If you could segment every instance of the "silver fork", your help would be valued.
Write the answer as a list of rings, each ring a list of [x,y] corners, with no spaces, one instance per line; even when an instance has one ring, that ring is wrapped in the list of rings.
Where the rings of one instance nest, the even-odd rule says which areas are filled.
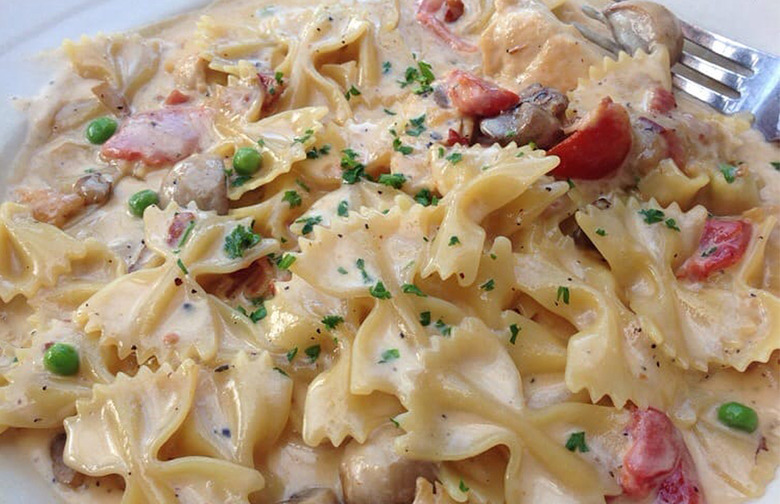
[[[684,92],[723,113],[750,112],[755,118],[753,126],[764,134],[765,138],[770,141],[780,140],[780,57],[752,48],[723,36],[684,22],[680,21],[685,43],[679,62],[672,69],[674,86]],[[575,25],[588,39],[614,53],[618,47],[614,41],[575,23]],[[586,15],[602,22],[604,18],[594,9],[582,8]]]

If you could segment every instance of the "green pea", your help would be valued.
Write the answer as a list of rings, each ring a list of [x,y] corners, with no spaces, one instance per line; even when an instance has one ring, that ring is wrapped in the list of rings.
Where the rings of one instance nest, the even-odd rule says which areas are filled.
[[[233,168],[238,175],[246,176],[250,176],[257,172],[260,168],[262,160],[261,154],[255,149],[247,147],[242,147],[235,152],[233,159]]]
[[[79,358],[78,351],[71,345],[63,343],[55,343],[45,350],[43,362],[46,369],[51,372],[58,375],[67,376],[75,375],[79,369]]]
[[[134,194],[128,199],[128,205],[131,213],[136,216],[142,217],[146,208],[154,204],[157,204],[159,200],[157,193],[149,189],[145,189]]]
[[[90,122],[86,130],[86,138],[93,144],[103,144],[115,133],[118,125],[116,121],[109,117],[100,117]]]
[[[729,402],[721,405],[718,409],[717,415],[720,422],[731,428],[751,433],[755,431],[758,425],[758,416],[754,409],[737,402]]]

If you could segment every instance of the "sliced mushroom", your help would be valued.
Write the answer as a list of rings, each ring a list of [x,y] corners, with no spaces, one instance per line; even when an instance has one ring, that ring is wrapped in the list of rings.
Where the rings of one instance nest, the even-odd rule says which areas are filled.
[[[661,44],[666,46],[669,51],[670,58],[673,63],[679,60],[683,45],[683,37],[679,21],[673,13],[663,6],[653,2],[635,0],[623,2],[614,3],[604,10],[606,21],[615,39],[620,46],[631,54],[640,49],[648,53],[654,44]]]
[[[160,190],[160,206],[164,209],[172,200],[181,206],[187,206],[190,202],[194,202],[198,208],[205,211],[212,210],[221,215],[227,214],[229,207],[226,179],[223,162],[219,157],[198,154],[189,157],[179,162],[171,169],[162,182]]]
[[[103,204],[108,201],[112,191],[112,183],[109,178],[99,173],[90,173],[78,179],[73,187],[75,193],[82,197],[86,204]]]
[[[521,102],[533,104],[543,109],[558,119],[563,121],[565,112],[568,106],[569,102],[568,98],[562,93],[554,88],[543,86],[537,82],[528,86],[519,93]]]
[[[63,454],[66,442],[66,437],[65,433],[60,433],[53,438],[50,445],[50,455],[52,462],[52,471],[54,479],[60,483],[74,488],[80,485],[84,479],[84,475],[65,465],[63,458]]]
[[[339,504],[339,501],[336,495],[331,489],[325,488],[310,488],[292,495],[289,499],[280,502],[277,504]]]
[[[423,477],[432,481],[435,480],[435,466],[429,462],[411,460],[403,457],[395,451],[393,443],[398,431],[395,427],[389,425],[377,428],[363,445],[354,440],[349,443],[345,450],[340,469],[340,476],[346,504],[411,504],[414,500],[417,477]]]

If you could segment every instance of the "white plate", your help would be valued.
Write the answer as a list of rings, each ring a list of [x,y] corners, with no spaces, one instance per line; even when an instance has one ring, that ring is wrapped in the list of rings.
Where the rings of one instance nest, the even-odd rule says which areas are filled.
[[[4,192],[3,176],[24,133],[24,118],[13,105],[12,97],[33,97],[46,83],[51,76],[51,70],[34,57],[41,51],[57,47],[63,38],[75,38],[81,35],[127,30],[148,23],[206,4],[207,0],[0,0],[0,124],[0,198]],[[777,35],[777,25],[780,18],[780,0],[656,0],[669,6],[683,19],[770,52],[780,55],[780,39]],[[7,436],[0,436],[0,495],[0,504],[22,504],[57,501],[48,484],[8,448]],[[763,498],[755,502],[763,504],[775,504],[780,502],[780,480],[776,480]]]

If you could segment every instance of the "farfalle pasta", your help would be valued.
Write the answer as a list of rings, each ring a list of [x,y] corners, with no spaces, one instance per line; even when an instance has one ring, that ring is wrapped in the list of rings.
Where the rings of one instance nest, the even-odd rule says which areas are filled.
[[[36,130],[19,149],[20,170],[0,208],[0,434],[35,455],[45,483],[70,502],[303,504],[737,503],[760,497],[780,466],[780,230],[780,149],[762,141],[744,116],[721,117],[673,91],[670,51],[659,43],[633,54],[608,54],[581,36],[572,23],[604,29],[581,13],[581,0],[313,1],[220,0],[208,7],[135,33],[80,38],[64,44],[65,69],[30,110]]]

